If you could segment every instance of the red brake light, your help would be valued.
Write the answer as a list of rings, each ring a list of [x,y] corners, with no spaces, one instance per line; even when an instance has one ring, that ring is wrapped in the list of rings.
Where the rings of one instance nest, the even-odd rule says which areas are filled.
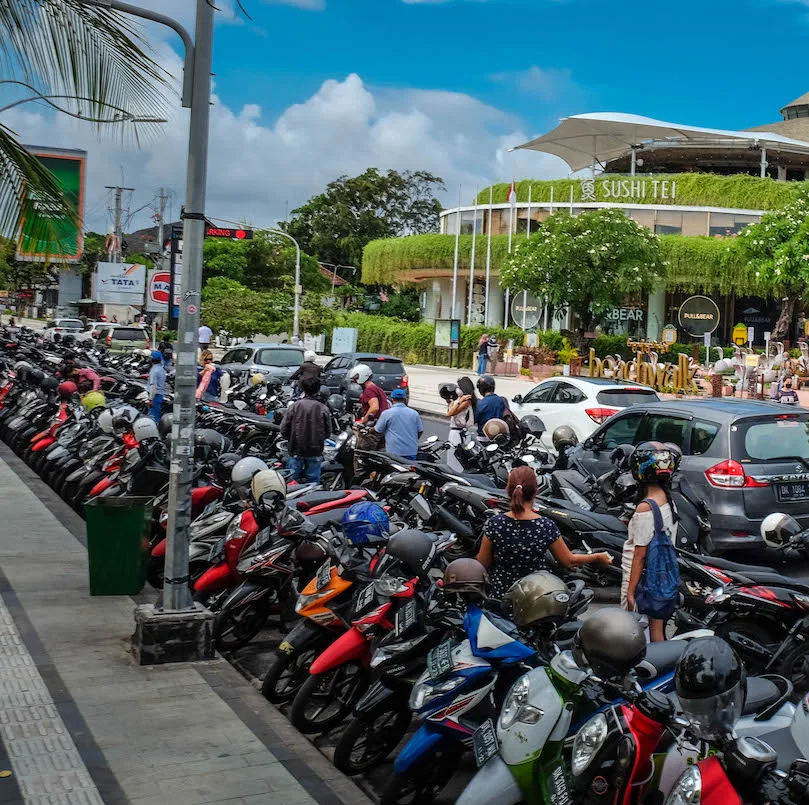
[[[407,375],[404,375],[401,382],[401,387],[406,389],[409,385],[409,379]]]
[[[605,422],[608,418],[617,413],[619,409],[599,407],[601,408],[596,408],[586,409],[586,413],[592,420],[598,424]]]
[[[759,488],[769,486],[769,482],[763,482],[746,475],[743,466],[737,461],[730,459],[717,464],[705,471],[706,478],[712,486],[729,489],[734,488]]]

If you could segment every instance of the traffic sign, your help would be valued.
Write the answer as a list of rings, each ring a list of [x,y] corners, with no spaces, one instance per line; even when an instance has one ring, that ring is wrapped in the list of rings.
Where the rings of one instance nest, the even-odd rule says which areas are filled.
[[[240,240],[253,239],[254,234],[252,229],[232,228],[222,228],[210,226],[206,226],[205,231],[205,237],[222,238]]]

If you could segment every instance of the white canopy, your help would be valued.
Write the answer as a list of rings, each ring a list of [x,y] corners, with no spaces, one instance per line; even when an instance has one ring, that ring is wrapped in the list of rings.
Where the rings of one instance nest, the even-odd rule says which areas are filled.
[[[544,135],[510,150],[525,149],[550,153],[562,158],[574,172],[596,164],[602,166],[611,160],[627,154],[633,148],[644,144],[672,142],[679,143],[706,144],[724,140],[739,140],[763,147],[809,154],[809,143],[768,132],[756,131],[730,131],[673,124],[641,116],[621,113],[591,113],[564,118],[556,128]]]

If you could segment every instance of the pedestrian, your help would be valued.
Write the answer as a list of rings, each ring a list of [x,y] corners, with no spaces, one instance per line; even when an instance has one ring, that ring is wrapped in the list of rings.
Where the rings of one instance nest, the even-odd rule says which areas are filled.
[[[611,564],[613,558],[607,553],[573,554],[553,521],[536,513],[533,508],[538,486],[536,473],[531,467],[521,466],[512,470],[508,478],[506,493],[510,500],[510,512],[491,516],[485,523],[481,546],[476,558],[488,569],[490,580],[490,597],[501,598],[516,581],[531,573],[538,571],[550,571],[547,556],[548,549],[558,563],[568,569],[585,564]]]
[[[98,391],[101,386],[101,380],[99,375],[93,370],[87,367],[81,367],[74,358],[65,364],[69,367],[67,377],[78,385],[80,381],[84,381],[89,382],[93,391]]]
[[[777,392],[774,398],[776,402],[789,405],[797,405],[799,402],[797,391],[793,387],[793,381],[791,377],[787,376],[783,381],[781,387]]]
[[[9,322],[9,326],[11,327],[15,327],[16,325],[15,317],[13,316],[11,316]]]
[[[489,366],[489,374],[496,374],[497,370],[500,346],[495,336],[491,335],[488,340],[487,351]]]
[[[203,350],[201,357],[202,364],[198,368],[198,384],[196,392],[196,399],[211,402],[218,402],[220,394],[220,383],[222,375],[222,370],[214,364],[212,353],[208,350]]]
[[[473,383],[469,377],[464,376],[458,379],[456,390],[456,399],[448,402],[449,431],[448,442],[454,448],[447,453],[447,464],[457,472],[463,472],[464,468],[455,455],[455,449],[464,444],[469,432],[475,424],[475,413],[478,401]]]
[[[659,509],[664,530],[673,542],[676,529],[677,515],[671,494],[671,479],[679,464],[679,451],[672,450],[669,445],[658,442],[644,442],[637,446],[631,458],[631,473],[640,486],[635,511],[628,525],[628,535],[623,547],[622,568],[621,606],[629,611],[636,611],[635,593],[645,566],[648,548],[655,534],[655,518],[652,504]],[[649,617],[650,640],[654,642],[665,640],[664,621]]]
[[[289,378],[290,382],[298,382],[299,386],[303,378],[314,377],[320,382],[322,368],[315,362],[318,355],[312,350],[306,350],[304,353],[304,361]]]
[[[479,340],[477,358],[477,372],[478,376],[483,376],[486,372],[488,357],[488,334],[483,334]]]
[[[203,322],[198,329],[198,340],[201,351],[203,352],[209,349],[213,334],[212,330]]]
[[[292,404],[284,416],[280,428],[281,436],[288,441],[288,468],[293,472],[293,478],[299,482],[320,483],[325,440],[331,435],[331,415],[328,408],[317,398],[321,382],[315,377],[303,377],[299,384],[305,396]]]
[[[162,412],[162,408],[166,390],[166,371],[163,364],[164,358],[163,353],[158,350],[154,350],[151,355],[152,364],[147,385],[147,390],[150,403],[149,415],[155,422],[159,422]]]
[[[506,404],[504,398],[495,394],[495,379],[488,374],[478,379],[477,387],[482,397],[477,403],[475,413],[475,420],[477,425],[478,435],[484,436],[483,426],[491,419],[501,419],[506,409]]]
[[[173,345],[167,334],[164,334],[157,348],[163,356],[163,364],[166,369],[170,368],[173,360]]]
[[[423,432],[423,425],[420,416],[417,411],[408,407],[406,390],[398,388],[392,392],[391,399],[393,405],[382,412],[375,426],[375,431],[384,436],[386,451],[410,460],[415,460],[417,456],[419,438]]]

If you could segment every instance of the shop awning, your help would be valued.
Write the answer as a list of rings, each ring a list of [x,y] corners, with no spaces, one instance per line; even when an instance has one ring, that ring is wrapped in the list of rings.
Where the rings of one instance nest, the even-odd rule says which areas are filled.
[[[756,131],[732,131],[689,126],[664,122],[641,116],[621,113],[591,113],[564,118],[556,128],[544,135],[510,150],[526,149],[553,154],[564,160],[574,172],[594,165],[603,167],[609,161],[625,155],[634,148],[653,143],[719,143],[723,141],[739,141],[755,146],[809,154],[809,143],[768,132]]]

